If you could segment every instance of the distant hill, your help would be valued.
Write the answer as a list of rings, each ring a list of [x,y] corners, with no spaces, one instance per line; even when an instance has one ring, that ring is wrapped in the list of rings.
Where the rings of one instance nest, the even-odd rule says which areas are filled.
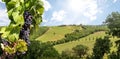
[[[48,30],[41,36],[36,39],[37,40],[39,40],[43,42],[52,41],[56,41],[61,39],[64,38],[64,35],[72,32],[77,29],[82,30],[82,27],[80,26],[53,26],[48,28],[50,29]]]
[[[105,32],[106,31],[99,31],[101,32],[96,32],[92,34],[85,37],[78,39],[80,40],[72,41],[67,43],[56,45],[54,47],[61,55],[62,51],[69,50],[73,50],[71,49],[77,45],[81,44],[86,46],[89,47],[89,52],[87,53],[91,53],[92,51],[93,46],[94,48],[94,44],[97,38],[102,38],[106,35]],[[61,48],[62,46],[62,50]]]
[[[59,44],[55,44],[54,47],[61,55],[62,51],[69,50],[73,50],[71,49],[77,45],[81,44],[86,46],[90,48],[89,49],[88,53],[91,54],[92,53],[92,49],[97,38],[105,38],[103,37],[107,34],[105,33],[108,29],[107,26],[103,25],[83,25],[85,26],[79,25],[63,25],[59,26],[54,26],[46,27],[50,29],[46,30],[45,31],[42,35],[38,36],[35,40],[42,41],[43,42],[54,41],[58,41],[66,37],[64,36],[67,34],[75,33],[73,32],[78,31],[79,34],[79,31],[83,31],[87,30],[91,31],[94,30],[93,33],[90,34],[86,36],[79,39],[75,40],[68,42],[70,41],[63,43]],[[82,34],[87,33],[87,31],[85,32]],[[38,32],[37,33],[41,32],[41,30]],[[97,30],[98,31],[95,30],[96,28]],[[115,41],[114,39],[113,41]],[[62,50],[61,48],[62,46]]]
[[[102,29],[101,28],[106,30],[107,27],[103,25],[101,26],[100,24],[99,26],[93,25],[83,25],[85,26],[79,25],[63,25],[59,26],[52,26],[47,28],[50,28],[46,31],[45,32],[42,36],[41,34],[39,37],[38,36],[36,40],[42,41],[43,42],[52,41],[56,41],[61,39],[65,37],[65,34],[68,34],[74,32],[76,30],[86,30],[86,28],[92,28],[89,30],[94,30],[92,29],[96,28],[100,29],[98,28]],[[40,32],[39,30],[38,34]]]

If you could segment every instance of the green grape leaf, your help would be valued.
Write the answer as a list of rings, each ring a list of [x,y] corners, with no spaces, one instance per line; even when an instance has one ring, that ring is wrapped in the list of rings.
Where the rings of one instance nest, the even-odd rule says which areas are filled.
[[[38,14],[42,15],[44,11],[44,8],[42,7],[38,9],[37,10]]]
[[[6,4],[11,0],[3,0],[1,1],[6,2]]]
[[[15,23],[19,24],[23,24],[24,23],[23,16],[19,15],[19,14],[18,10],[17,12],[13,12],[12,15],[15,22]]]
[[[6,27],[2,27],[0,31],[0,33],[3,33],[1,37],[4,38],[5,38],[9,35],[10,31],[6,31]]]
[[[0,31],[0,33],[4,33],[6,29],[6,27],[2,27]]]
[[[5,51],[10,54],[13,54],[17,51],[15,49],[8,46],[4,46],[4,51]]]
[[[8,11],[8,16],[11,21],[11,23],[15,23],[13,19],[12,12],[13,14],[13,9],[12,9]]]
[[[25,41],[21,40],[20,39],[17,43],[16,49],[18,50],[16,51],[23,52],[27,51],[27,43]]]
[[[20,0],[20,1],[23,5],[24,1],[24,0]]]
[[[16,1],[14,1],[11,0],[9,3],[8,1],[7,8],[8,11],[16,6]]]
[[[8,36],[7,40],[11,42],[15,42],[18,38],[19,40],[19,35],[15,33],[13,34]]]

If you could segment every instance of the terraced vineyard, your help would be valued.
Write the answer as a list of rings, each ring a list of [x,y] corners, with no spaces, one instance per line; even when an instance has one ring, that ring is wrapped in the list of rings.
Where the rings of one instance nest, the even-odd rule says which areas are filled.
[[[43,33],[45,34],[41,36],[36,39],[37,40],[39,40],[43,42],[52,41],[56,41],[61,39],[65,37],[63,36],[68,33],[70,33],[74,31],[76,29],[82,30],[83,29],[79,26],[61,26],[63,27],[57,26],[52,26],[54,27],[50,27],[48,31],[45,33]]]
[[[89,35],[86,37],[84,37],[78,40],[66,43],[57,45],[54,46],[55,49],[60,53],[65,50],[73,50],[71,49],[77,45],[81,44],[86,46],[89,47],[89,52],[87,53],[91,53],[92,51],[92,49],[94,45],[96,38],[98,38],[102,37],[102,38],[106,35],[104,31],[99,31],[101,32],[97,32],[93,34]]]

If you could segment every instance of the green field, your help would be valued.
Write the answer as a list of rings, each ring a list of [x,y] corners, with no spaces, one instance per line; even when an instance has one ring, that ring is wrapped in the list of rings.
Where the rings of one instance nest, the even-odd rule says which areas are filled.
[[[44,26],[40,27],[36,30],[38,31],[33,31],[32,35],[31,33],[30,36],[30,40],[34,40],[38,37],[44,34],[45,32],[49,30],[49,28],[47,27]]]
[[[66,43],[55,45],[54,48],[61,54],[62,51],[67,50],[73,50],[71,49],[77,45],[81,44],[87,46],[89,49],[88,53],[91,54],[92,53],[92,49],[94,46],[94,44],[97,38],[104,38],[105,34],[106,36],[105,31],[98,31],[100,32],[96,32],[87,36],[84,37],[77,40],[68,42]],[[49,27],[49,28],[43,35],[39,36],[36,40],[44,42],[52,41],[56,41],[61,39],[65,37],[63,36],[68,33],[72,33],[73,31],[77,29],[82,30],[81,26],[51,26],[53,27]],[[114,43],[115,40],[116,42],[116,39],[112,38],[111,37],[111,41]],[[112,47],[111,48],[112,50],[110,51],[116,50],[116,48]]]
[[[65,34],[73,32],[76,28],[77,29],[81,30],[82,28],[79,26],[61,26],[63,27],[57,26],[52,26],[54,27],[50,27],[48,31],[41,36],[36,39],[37,40],[39,40],[43,42],[52,41],[60,40],[60,39],[64,38],[64,36]]]
[[[101,32],[97,32],[93,34],[89,35],[88,36],[75,41],[72,41],[67,43],[56,45],[54,47],[61,55],[62,51],[64,51],[68,50],[72,51],[72,48],[76,46],[77,45],[81,44],[87,46],[89,49],[88,54],[91,54],[92,52],[92,50],[94,46],[94,44],[97,38],[104,38],[105,34],[106,35],[104,31],[99,31]],[[115,41],[119,39],[116,37],[111,37],[110,39],[113,45],[112,46],[110,52],[117,51],[116,47],[115,46]]]
[[[61,54],[62,51],[67,50],[73,50],[71,49],[77,45],[81,44],[87,46],[89,48],[89,52],[87,53],[91,53],[92,51],[93,45],[94,47],[95,39],[98,38],[102,37],[102,38],[106,35],[104,31],[100,31],[102,32],[97,32],[93,34],[89,35],[88,36],[75,41],[70,42],[62,44],[60,44],[53,47]]]

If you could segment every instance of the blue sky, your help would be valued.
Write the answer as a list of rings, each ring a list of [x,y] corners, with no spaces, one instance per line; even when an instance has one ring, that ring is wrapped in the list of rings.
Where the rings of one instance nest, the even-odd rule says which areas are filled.
[[[40,24],[43,26],[49,26],[64,25],[74,24],[78,25],[80,24],[95,25],[99,25],[103,23],[104,20],[105,22],[106,17],[112,12],[116,12],[116,11],[120,12],[120,0],[42,0],[44,3],[45,11],[43,15],[43,22]],[[9,21],[7,16],[5,4],[0,0],[0,24],[1,26],[6,25],[8,25],[10,21]]]

